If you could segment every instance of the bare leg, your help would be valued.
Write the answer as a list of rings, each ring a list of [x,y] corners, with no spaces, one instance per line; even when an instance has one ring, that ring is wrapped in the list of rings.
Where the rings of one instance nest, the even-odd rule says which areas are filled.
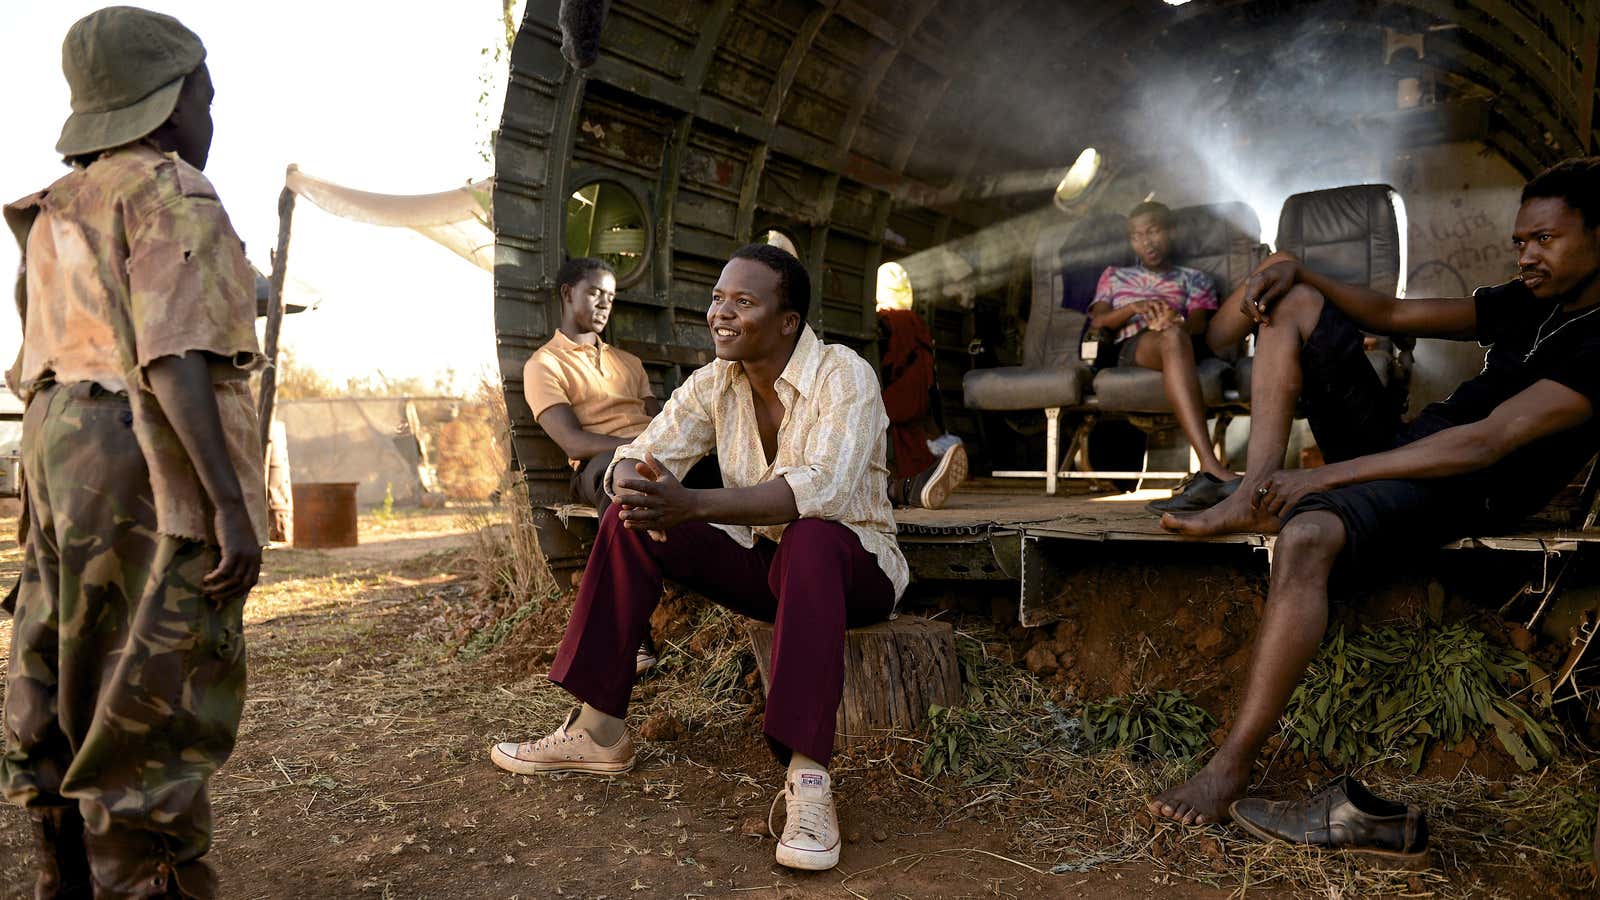
[[[1164,391],[1172,404],[1181,428],[1199,458],[1201,470],[1223,480],[1230,480],[1235,476],[1216,457],[1206,425],[1205,406],[1197,373],[1193,347],[1188,333],[1181,326],[1173,326],[1139,341],[1135,348],[1135,363],[1141,367],[1162,371]]]
[[[1206,332],[1206,340],[1213,352],[1219,355],[1237,346],[1253,328],[1254,322],[1243,312],[1242,301],[1246,288],[1246,281],[1242,278],[1238,285],[1220,304],[1208,325]],[[1254,268],[1253,273],[1277,262],[1296,259],[1291,253],[1273,253]]]
[[[1269,475],[1281,469],[1289,432],[1302,385],[1300,351],[1316,326],[1325,300],[1320,293],[1307,286],[1298,284],[1273,308],[1270,323],[1262,325],[1258,333],[1252,380],[1251,425],[1248,446],[1248,469],[1238,490],[1217,506],[1199,513],[1184,515],[1165,514],[1160,522],[1164,528],[1193,536],[1240,532],[1274,533],[1279,529],[1277,518],[1259,512],[1250,504],[1255,489]]]
[[[1226,820],[1229,805],[1241,796],[1249,783],[1252,768],[1268,735],[1275,728],[1293,690],[1318,647],[1328,621],[1327,581],[1333,565],[1347,538],[1342,522],[1330,511],[1313,511],[1296,516],[1278,537],[1266,610],[1258,633],[1244,696],[1235,723],[1217,752],[1202,770],[1182,785],[1162,793],[1148,804],[1151,813],[1189,825]]]

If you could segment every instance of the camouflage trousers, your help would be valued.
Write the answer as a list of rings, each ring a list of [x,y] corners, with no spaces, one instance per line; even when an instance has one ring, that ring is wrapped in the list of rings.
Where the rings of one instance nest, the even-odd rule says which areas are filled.
[[[218,550],[201,542],[159,535],[148,472],[133,431],[127,398],[85,383],[48,387],[29,400],[22,439],[27,515],[23,570],[17,592],[4,712],[5,753],[0,762],[0,788],[9,802],[27,807],[76,805],[83,816],[92,872],[99,886],[117,894],[144,895],[174,872],[185,893],[193,892],[181,874],[210,847],[212,822],[206,781],[233,751],[246,688],[241,601],[216,607],[199,590],[201,580],[218,562]]]

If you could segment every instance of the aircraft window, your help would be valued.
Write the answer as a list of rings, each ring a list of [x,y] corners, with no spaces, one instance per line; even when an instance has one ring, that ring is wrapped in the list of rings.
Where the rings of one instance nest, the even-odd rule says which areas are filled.
[[[886,262],[879,267],[877,276],[876,299],[876,308],[881,311],[887,309],[911,309],[913,301],[913,290],[906,270],[899,262]]]
[[[1101,156],[1095,148],[1089,147],[1083,150],[1061,179],[1055,191],[1054,201],[1058,207],[1064,208],[1082,196],[1094,181],[1101,167]]]
[[[649,228],[644,211],[636,197],[619,183],[597,180],[581,187],[568,198],[565,225],[565,246],[570,258],[592,256],[605,260],[616,272],[619,286],[627,285],[643,274],[649,246]]]

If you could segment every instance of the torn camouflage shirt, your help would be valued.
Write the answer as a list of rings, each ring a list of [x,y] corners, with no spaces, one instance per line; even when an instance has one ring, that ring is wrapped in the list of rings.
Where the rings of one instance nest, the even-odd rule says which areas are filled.
[[[91,381],[130,395],[134,432],[148,464],[160,533],[214,542],[214,509],[189,458],[145,379],[146,367],[156,359],[200,350],[208,355],[224,438],[259,540],[267,539],[263,448],[248,376],[262,364],[255,333],[254,278],[240,241],[208,180],[190,164],[141,143],[107,153],[88,167],[74,170],[45,190],[4,207],[5,217],[24,252],[16,296],[24,327],[23,346],[6,381],[25,401],[40,385]]]

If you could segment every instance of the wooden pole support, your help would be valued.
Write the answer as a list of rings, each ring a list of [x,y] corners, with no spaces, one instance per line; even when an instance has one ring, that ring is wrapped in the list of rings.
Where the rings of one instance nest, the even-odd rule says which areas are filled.
[[[278,204],[279,228],[276,247],[272,254],[272,264],[269,279],[268,311],[263,350],[267,365],[261,376],[258,410],[261,431],[260,435],[263,448],[267,446],[275,402],[279,337],[284,308],[282,293],[286,275],[290,233],[295,194],[286,186],[281,192]]]
[[[904,614],[894,620],[846,631],[843,694],[836,720],[837,746],[845,746],[891,731],[910,731],[926,721],[929,705],[958,706],[961,696],[953,630],[949,624]],[[745,627],[752,643],[764,689],[769,691],[773,625],[752,620]]]

